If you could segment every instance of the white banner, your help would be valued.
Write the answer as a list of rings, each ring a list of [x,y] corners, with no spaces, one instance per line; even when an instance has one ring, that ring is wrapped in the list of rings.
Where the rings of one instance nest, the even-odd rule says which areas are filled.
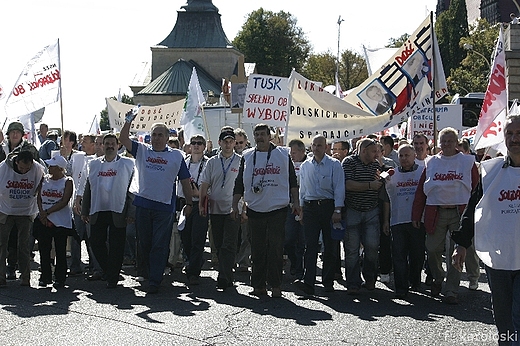
[[[497,43],[494,53],[494,58],[487,88],[481,110],[474,140],[474,145],[475,149],[484,148],[489,147],[504,142],[504,135],[502,129],[505,122],[507,110],[507,93],[505,71],[506,67],[505,60],[505,55],[503,37],[503,30],[501,26]]]
[[[436,113],[437,131],[438,132],[444,128],[451,127],[459,131],[459,137],[463,130],[462,123],[462,105],[458,104],[438,104],[435,109]],[[434,140],[433,107],[426,107],[421,110],[409,118],[407,136],[409,140],[413,139],[415,134],[422,133],[429,138],[427,139]]]
[[[14,117],[29,114],[59,100],[60,94],[60,82],[61,76],[60,72],[59,49],[59,40],[47,46],[33,57],[26,65],[15,84],[6,102],[5,109],[9,117]]]
[[[289,91],[287,86],[288,78],[255,74],[248,77],[245,102],[243,108],[243,122],[252,124],[261,123],[276,127],[286,127],[287,117],[289,107]]]
[[[179,121],[183,110],[184,100],[180,100],[175,102],[156,106],[140,106],[139,113],[132,123],[131,128],[131,132],[149,132],[152,125],[160,122],[165,123],[168,128],[173,129],[178,129],[180,126]],[[106,98],[109,118],[110,126],[117,131],[120,131],[125,121],[125,114],[135,106],[119,102],[110,98]]]
[[[439,101],[448,91],[436,39],[428,17],[407,41],[387,63],[358,87],[352,90],[342,101],[319,88],[294,71],[289,78],[289,89],[292,97],[289,118],[287,140],[298,138],[309,144],[314,135],[321,134],[330,140],[346,140],[384,130],[406,120],[421,109],[432,105],[433,74],[431,69],[435,66],[436,76],[435,99]]]

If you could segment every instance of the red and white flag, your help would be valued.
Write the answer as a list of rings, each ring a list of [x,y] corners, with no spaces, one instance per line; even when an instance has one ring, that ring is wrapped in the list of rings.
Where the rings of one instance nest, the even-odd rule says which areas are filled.
[[[481,110],[474,139],[474,148],[479,149],[493,146],[504,141],[503,127],[506,119],[508,103],[507,89],[505,71],[506,68],[503,35],[503,31],[500,27],[500,31],[493,57],[494,57],[488,84]]]
[[[10,118],[25,115],[33,112],[58,101],[60,96],[60,86],[61,78],[59,52],[59,39],[45,47],[32,58],[24,68],[9,95],[5,107],[6,112]]]

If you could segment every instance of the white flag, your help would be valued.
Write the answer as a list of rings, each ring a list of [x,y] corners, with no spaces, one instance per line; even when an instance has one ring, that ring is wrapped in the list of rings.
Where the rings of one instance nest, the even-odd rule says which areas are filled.
[[[31,59],[23,70],[15,84],[6,102],[5,109],[9,117],[14,117],[29,114],[59,100],[61,79],[59,52],[59,39],[57,41],[45,47]]]
[[[505,122],[507,110],[507,90],[505,72],[505,56],[502,27],[501,27],[496,47],[494,53],[494,58],[487,88],[478,121],[474,142],[474,149],[489,147],[504,141],[503,127]]]
[[[199,82],[195,67],[193,67],[192,74],[190,80],[182,114],[180,119],[180,123],[184,129],[184,138],[187,144],[193,135],[200,134],[206,137],[203,116],[203,110],[202,108],[205,102],[205,99],[201,88]]]
[[[90,126],[89,132],[87,133],[94,134],[101,134],[100,124],[97,115],[94,115],[94,117]]]

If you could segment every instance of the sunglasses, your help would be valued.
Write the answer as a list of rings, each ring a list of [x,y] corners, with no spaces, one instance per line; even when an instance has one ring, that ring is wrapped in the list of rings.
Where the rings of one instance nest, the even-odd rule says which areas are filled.
[[[204,142],[202,141],[193,141],[189,144],[194,145],[204,145]]]

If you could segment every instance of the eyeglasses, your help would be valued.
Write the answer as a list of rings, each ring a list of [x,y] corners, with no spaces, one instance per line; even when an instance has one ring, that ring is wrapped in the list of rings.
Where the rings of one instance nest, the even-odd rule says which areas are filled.
[[[240,145],[245,143],[243,142],[245,141],[237,141],[236,144],[240,144]]]
[[[202,141],[193,141],[189,144],[194,145],[204,145],[204,142]]]

